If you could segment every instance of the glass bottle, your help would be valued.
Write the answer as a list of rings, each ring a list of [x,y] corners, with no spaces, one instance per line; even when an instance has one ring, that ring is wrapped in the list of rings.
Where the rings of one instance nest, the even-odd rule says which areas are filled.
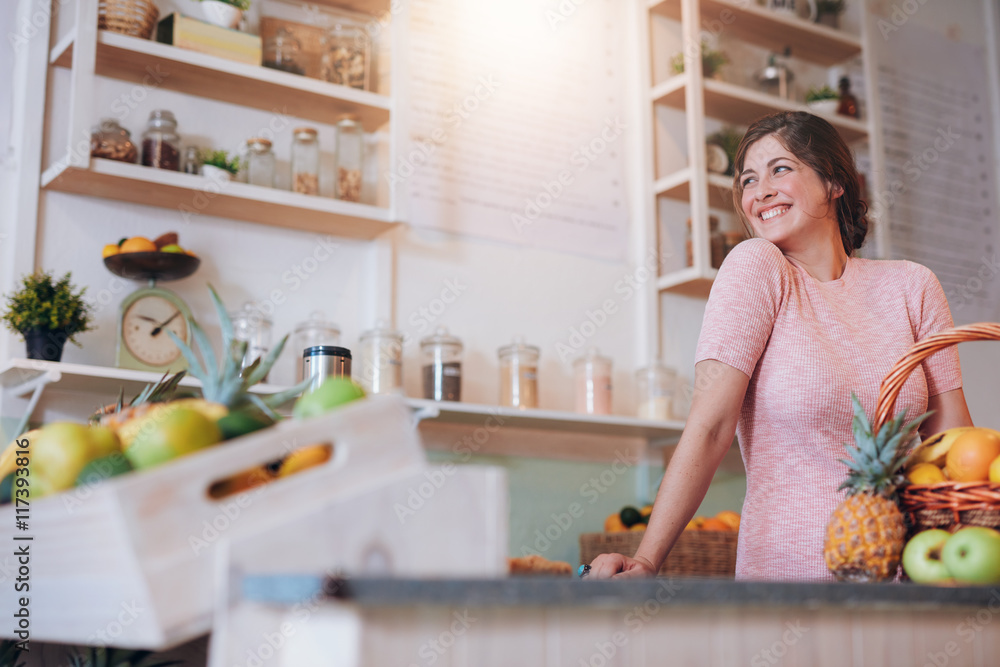
[[[637,370],[635,374],[638,398],[637,416],[640,418],[658,420],[668,420],[672,418],[671,406],[677,381],[676,376],[676,371],[663,365],[659,360],[654,360],[646,367]]]
[[[526,345],[522,337],[517,337],[511,345],[500,347],[498,351],[500,366],[500,405],[524,409],[538,407],[538,361],[540,350],[537,346]]]
[[[847,76],[839,78],[839,86],[840,102],[837,111],[838,114],[855,118],[859,118],[859,111],[857,99],[850,89],[850,80]]]
[[[301,43],[286,27],[281,27],[263,43],[262,65],[266,67],[299,75],[305,75],[305,68],[300,64],[301,52]]]
[[[319,346],[327,346],[338,347],[340,340],[340,328],[334,323],[326,320],[323,311],[316,310],[310,313],[309,319],[299,323],[293,329],[292,342],[294,353],[293,358],[296,370],[296,383],[300,382],[304,379],[302,361],[302,354],[306,349]]]
[[[362,333],[360,340],[362,365],[360,383],[369,394],[376,394],[402,390],[402,366],[403,334],[390,329],[385,322],[379,321],[375,328]]]
[[[354,114],[344,114],[336,120],[336,198],[347,201],[359,202],[361,198],[362,176],[362,165],[364,149],[364,132],[358,116]]]
[[[575,411],[584,414],[601,414],[605,415],[611,413],[612,371],[612,360],[607,357],[601,356],[596,348],[590,348],[585,355],[577,359],[574,363],[575,393]]]
[[[151,167],[176,171],[180,171],[180,138],[176,131],[177,123],[172,112],[165,110],[152,110],[147,123],[147,128],[142,136],[142,165]]]
[[[125,162],[136,163],[138,156],[138,151],[131,139],[130,133],[119,125],[115,119],[102,119],[98,128],[94,130],[91,136],[91,156]]]
[[[247,140],[247,182],[252,185],[267,187],[274,187],[275,165],[275,157],[272,151],[272,141],[262,138],[255,137]]]
[[[265,357],[270,348],[271,340],[272,323],[253,302],[246,302],[241,311],[229,314],[233,327],[233,339],[247,342],[247,347],[241,365],[241,370],[245,369],[256,360]]]
[[[459,401],[461,394],[461,355],[463,347],[462,342],[457,338],[449,335],[446,328],[438,327],[433,334],[420,341],[422,361],[424,398],[440,401]]]
[[[319,195],[319,147],[317,131],[313,128],[301,127],[294,130],[291,157],[292,191],[299,193],[313,195]]]
[[[364,90],[368,90],[369,66],[369,43],[365,32],[359,27],[342,24],[337,24],[326,33],[321,43],[321,60],[320,64],[321,78],[329,82]]]
[[[199,174],[201,165],[201,158],[199,150],[197,146],[186,146],[184,154],[183,172],[189,174]]]

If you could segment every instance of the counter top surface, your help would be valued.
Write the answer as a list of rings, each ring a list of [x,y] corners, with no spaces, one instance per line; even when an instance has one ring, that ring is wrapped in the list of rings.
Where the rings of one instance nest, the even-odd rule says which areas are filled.
[[[872,584],[740,581],[716,579],[678,579],[664,578],[624,581],[591,581],[559,577],[519,577],[500,579],[334,579],[297,575],[255,575],[243,577],[243,597],[254,601],[289,604],[319,595],[368,606],[453,605],[474,606],[592,606],[613,607],[640,603],[652,599],[666,605],[715,605],[760,607],[787,606],[814,608],[883,608],[1000,607],[1000,587],[940,587],[911,584]]]

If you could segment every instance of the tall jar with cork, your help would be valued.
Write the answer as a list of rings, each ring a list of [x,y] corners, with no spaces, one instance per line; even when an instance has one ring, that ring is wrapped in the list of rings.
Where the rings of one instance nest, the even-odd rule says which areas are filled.
[[[294,130],[291,157],[292,192],[310,195],[319,195],[319,149],[318,134],[315,128],[308,127],[299,127]]]

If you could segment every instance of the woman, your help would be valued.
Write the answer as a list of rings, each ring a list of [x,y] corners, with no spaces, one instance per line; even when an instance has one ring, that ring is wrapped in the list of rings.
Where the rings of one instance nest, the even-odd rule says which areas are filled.
[[[851,256],[863,243],[868,230],[867,205],[859,198],[859,179],[851,152],[829,122],[805,112],[781,112],[757,120],[747,131],[735,159],[734,202],[753,238],[738,245],[724,261],[709,296],[696,355],[694,396],[686,426],[663,479],[644,538],[634,558],[613,554],[599,556],[592,564],[591,577],[653,576],[700,503],[736,431],[748,475],[739,540],[736,578],[832,580],[823,560],[824,527],[842,495],[836,489],[846,476],[844,442],[853,442],[851,392],[856,392],[869,415],[874,411],[879,385],[894,362],[918,340],[953,325],[942,288],[931,271],[913,262],[864,260]],[[911,419],[931,409],[935,411],[921,426],[922,435],[972,423],[963,393],[957,350],[954,346],[932,356],[910,376],[897,401],[896,410],[907,409]]]

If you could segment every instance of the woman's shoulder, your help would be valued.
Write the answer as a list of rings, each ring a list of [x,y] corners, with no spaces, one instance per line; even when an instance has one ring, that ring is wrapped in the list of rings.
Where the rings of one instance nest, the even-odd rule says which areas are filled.
[[[919,263],[909,260],[885,260],[856,258],[852,261],[857,262],[863,273],[880,284],[890,283],[909,289],[923,289],[929,284],[938,284],[938,279],[931,269]]]
[[[769,241],[761,238],[750,238],[739,243],[727,255],[722,266],[730,265],[749,266],[787,266],[787,261],[779,248]]]

